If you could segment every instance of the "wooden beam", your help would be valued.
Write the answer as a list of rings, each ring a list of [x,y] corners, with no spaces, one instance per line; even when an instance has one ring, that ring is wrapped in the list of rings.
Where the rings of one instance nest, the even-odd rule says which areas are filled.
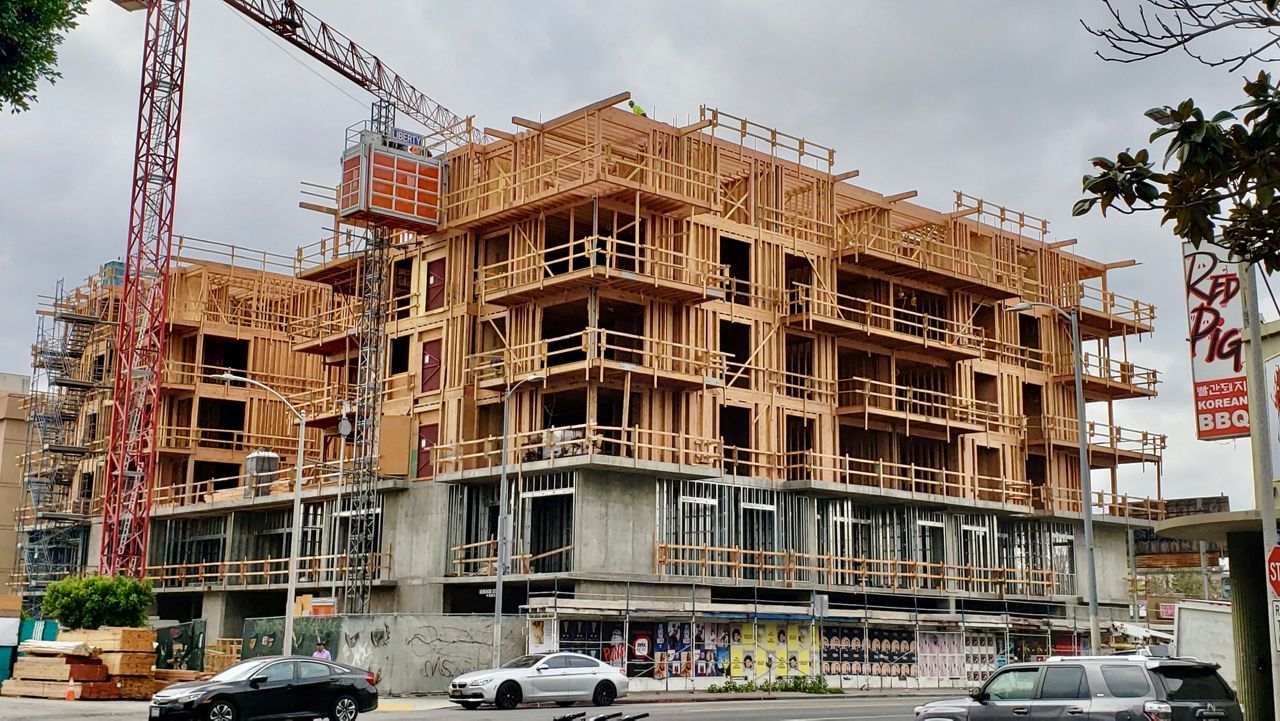
[[[678,129],[678,133],[682,136],[688,135],[699,131],[712,125],[712,121],[708,120],[704,120],[699,122],[684,126]]]
[[[944,215],[949,219],[956,219],[973,215],[981,212],[981,208],[974,207],[945,213]]]
[[[912,190],[914,191],[908,191],[884,197],[881,201],[886,204],[891,204],[916,197],[918,195],[918,191]]]
[[[1047,245],[1048,249],[1054,250],[1065,247],[1069,247],[1075,245],[1079,240],[1074,238],[1052,243]]]
[[[540,131],[544,130],[544,124],[512,115],[511,122],[515,125],[526,128],[531,130]]]
[[[575,119],[585,114],[613,106],[631,99],[631,95],[628,90],[590,104],[556,117],[541,124],[543,129],[549,129],[568,121]]]
[[[485,127],[483,131],[485,134],[502,140],[512,141],[515,139],[515,135],[507,132],[498,130],[490,127]]]
[[[1128,260],[1117,261],[1104,264],[1103,267],[1106,270],[1111,270],[1134,266],[1139,263],[1134,259],[1126,259]]]
[[[834,175],[832,177],[833,182],[841,182],[855,178],[860,175],[860,170],[852,170]]]

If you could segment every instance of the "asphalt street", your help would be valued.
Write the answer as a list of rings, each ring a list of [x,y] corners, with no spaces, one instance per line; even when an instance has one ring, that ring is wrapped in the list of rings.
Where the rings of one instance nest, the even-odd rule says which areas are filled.
[[[897,697],[830,696],[825,697],[719,702],[652,703],[619,705],[609,710],[628,714],[649,713],[648,721],[893,721],[911,719],[913,707],[932,699],[922,696]],[[421,700],[408,701],[387,698],[379,710],[362,717],[376,721],[548,721],[568,711],[556,707],[524,708],[512,711],[485,709],[470,711]],[[55,721],[77,719],[147,719],[146,702],[72,702],[2,697],[0,701],[0,720]],[[571,710],[587,712],[586,721],[602,711],[588,705],[578,705]]]

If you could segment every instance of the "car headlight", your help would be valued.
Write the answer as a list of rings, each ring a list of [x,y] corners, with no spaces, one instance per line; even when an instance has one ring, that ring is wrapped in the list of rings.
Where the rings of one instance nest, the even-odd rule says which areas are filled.
[[[179,697],[178,701],[181,703],[191,703],[200,700],[204,696],[204,692],[195,692]]]
[[[913,709],[913,715],[918,717],[924,710],[924,706],[918,706]]]
[[[493,679],[493,677],[487,677],[473,681],[468,685],[474,687],[484,686],[490,683]]]

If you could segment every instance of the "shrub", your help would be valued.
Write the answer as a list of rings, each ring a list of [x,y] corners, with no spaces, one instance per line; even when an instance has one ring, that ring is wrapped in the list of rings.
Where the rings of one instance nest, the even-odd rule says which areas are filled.
[[[45,618],[55,619],[63,626],[70,629],[94,629],[105,626],[146,627],[147,612],[155,596],[150,580],[124,577],[89,576],[84,578],[69,577],[48,586],[42,602],[42,613]]]

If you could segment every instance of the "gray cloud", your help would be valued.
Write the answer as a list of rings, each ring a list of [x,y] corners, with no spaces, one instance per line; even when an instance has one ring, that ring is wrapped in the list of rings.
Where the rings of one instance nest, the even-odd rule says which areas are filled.
[[[1079,252],[1105,260],[1136,258],[1140,266],[1115,273],[1116,289],[1158,304],[1158,333],[1130,346],[1133,360],[1164,372],[1161,398],[1116,404],[1120,423],[1170,434],[1164,482],[1166,496],[1229,492],[1236,506],[1251,506],[1247,442],[1208,444],[1194,441],[1177,244],[1153,217],[1071,219],[1087,157],[1142,143],[1151,129],[1141,111],[1192,96],[1208,108],[1234,105],[1240,80],[1175,57],[1133,66],[1106,64],[1091,55],[1098,45],[1078,25],[1080,15],[1102,20],[1095,3],[654,2],[604,3],[575,0],[536,3],[307,0],[308,8],[375,52],[431,96],[460,113],[474,113],[481,123],[505,129],[512,114],[544,119],[626,88],[658,119],[689,122],[703,102],[837,148],[839,169],[862,169],[861,182],[884,193],[918,188],[921,202],[946,209],[956,188],[1052,220],[1056,238],[1080,238]],[[59,276],[73,283],[124,251],[142,39],[142,18],[99,0],[62,49],[62,82],[41,89],[39,104],[28,114],[0,117],[0,208],[7,223],[0,244],[0,284],[8,301],[0,310],[0,369],[25,370],[36,294],[49,292]],[[218,2],[196,2],[193,7],[176,227],[191,235],[284,252],[320,236],[321,219],[297,208],[299,180],[333,182],[345,127],[366,117],[365,94],[256,29]],[[1122,491],[1151,492],[1153,474],[1133,469],[1122,476]]]

